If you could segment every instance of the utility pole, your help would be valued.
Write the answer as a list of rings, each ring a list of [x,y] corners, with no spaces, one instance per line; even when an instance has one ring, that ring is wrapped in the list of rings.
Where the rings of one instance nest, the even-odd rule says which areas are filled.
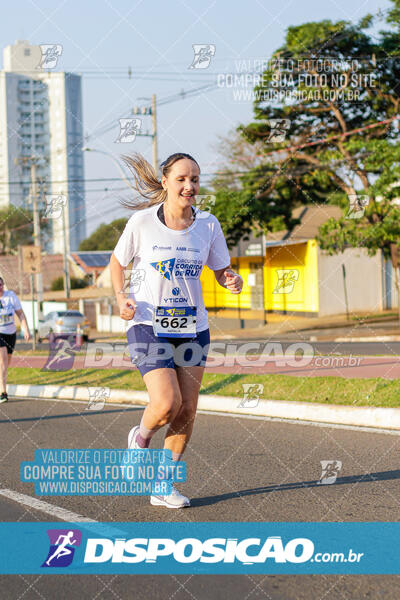
[[[29,165],[30,169],[31,181],[29,200],[32,204],[34,232],[33,233],[33,241],[35,246],[41,247],[41,236],[38,203],[38,193],[37,170],[37,163],[41,160],[41,157],[29,156],[26,156],[15,159],[15,163],[18,164]],[[41,312],[40,307],[43,300],[43,281],[42,274],[39,273],[35,275],[39,309],[38,312],[40,318]]]
[[[33,157],[30,158],[31,180],[31,200],[33,208],[34,230],[33,237],[34,245],[40,247],[41,245],[39,212],[38,207],[38,197],[37,182],[36,159]],[[38,303],[39,311],[38,309],[39,318],[40,320],[41,314],[40,306],[43,301],[43,283],[42,274],[40,273],[35,276],[36,280],[36,287],[38,298]]]
[[[152,94],[151,102],[151,106],[136,106],[132,108],[132,113],[136,115],[152,115],[152,133],[137,133],[136,136],[139,137],[152,137],[152,156],[153,168],[157,176],[158,174],[158,156],[157,133],[157,115],[156,98],[156,94]],[[149,101],[149,98],[142,98],[140,99]]]
[[[152,124],[153,128],[152,139],[153,161],[153,167],[157,176],[158,176],[158,159],[157,136],[157,120],[156,115],[157,117],[156,110],[156,96],[154,93],[152,96],[152,107],[151,111],[152,115]]]
[[[70,284],[69,267],[67,249],[66,221],[65,216],[65,206],[63,203],[62,210],[62,215],[63,237],[63,245],[64,267],[64,290],[66,294],[67,299],[71,298],[70,297]]]

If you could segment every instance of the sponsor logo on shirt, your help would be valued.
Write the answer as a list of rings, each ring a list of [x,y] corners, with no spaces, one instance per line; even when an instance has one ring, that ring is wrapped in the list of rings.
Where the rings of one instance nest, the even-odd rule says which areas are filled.
[[[186,303],[188,302],[188,298],[184,297],[178,297],[180,298],[172,297],[166,297],[168,298],[163,298],[163,302],[168,304],[175,303]]]
[[[152,251],[156,251],[171,250],[172,248],[172,246],[163,246],[153,245],[152,249],[154,250]]]
[[[150,263],[150,265],[160,273],[164,279],[171,280],[172,276],[178,277],[182,277],[190,279],[199,279],[203,264],[201,260],[185,259],[174,259],[162,260]]]
[[[186,303],[188,302],[188,298],[184,297],[178,297],[181,291],[179,287],[176,287],[172,289],[172,291],[173,297],[163,298],[164,303]]]
[[[194,248],[189,248],[182,246],[177,246],[176,249],[176,251],[183,251],[200,253],[200,249]]]

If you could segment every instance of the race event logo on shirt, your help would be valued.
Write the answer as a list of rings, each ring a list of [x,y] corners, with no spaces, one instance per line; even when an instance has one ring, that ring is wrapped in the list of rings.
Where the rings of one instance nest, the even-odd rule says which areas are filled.
[[[42,566],[43,567],[66,567],[71,564],[74,556],[75,548],[81,545],[82,533],[79,529],[52,529],[47,531],[50,542],[50,546],[48,554]]]
[[[203,265],[202,260],[182,259],[174,259],[164,260],[150,263],[150,265],[158,271],[162,275],[164,279],[171,280],[171,276],[182,277],[193,279],[198,279],[200,275]]]
[[[156,269],[162,276],[164,279],[171,280],[173,270],[176,258],[173,259],[166,260],[162,260],[155,262],[150,263],[152,267]]]

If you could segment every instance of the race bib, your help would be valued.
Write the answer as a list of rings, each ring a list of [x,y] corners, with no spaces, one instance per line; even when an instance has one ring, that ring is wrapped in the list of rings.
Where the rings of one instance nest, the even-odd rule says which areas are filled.
[[[13,313],[8,313],[4,314],[0,314],[0,326],[5,326],[14,323]]]
[[[153,328],[154,334],[158,337],[166,336],[169,337],[195,337],[196,333],[196,313],[197,311],[195,307],[190,307],[170,308],[157,306],[153,310]]]

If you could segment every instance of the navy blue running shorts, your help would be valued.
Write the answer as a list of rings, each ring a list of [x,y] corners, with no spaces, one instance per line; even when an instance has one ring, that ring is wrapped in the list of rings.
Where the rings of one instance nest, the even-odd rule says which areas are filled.
[[[142,376],[153,369],[166,368],[176,369],[177,367],[200,366],[205,366],[210,342],[209,328],[200,332],[193,338],[182,338],[158,337],[154,334],[152,325],[138,324],[128,328],[127,335],[128,346],[132,363],[136,365]]]

